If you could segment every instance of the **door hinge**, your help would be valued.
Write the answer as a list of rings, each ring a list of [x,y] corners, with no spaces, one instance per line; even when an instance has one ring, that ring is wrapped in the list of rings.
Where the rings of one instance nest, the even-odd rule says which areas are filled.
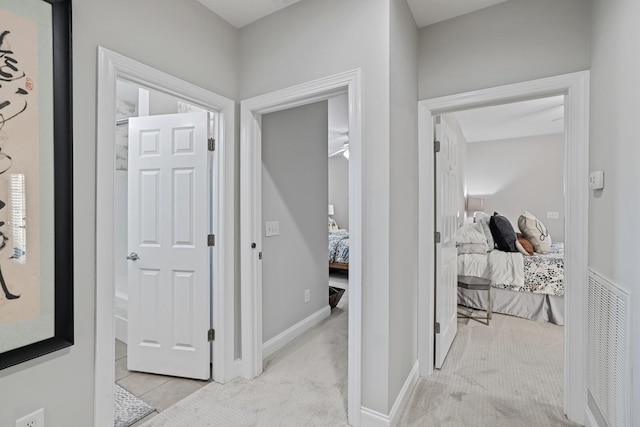
[[[439,232],[435,232],[435,237],[434,235],[435,243],[441,243],[441,233]]]
[[[434,142],[434,151],[435,153],[439,153],[441,150],[441,145],[440,141],[436,140]]]
[[[208,138],[208,151],[215,151],[215,139],[213,138]]]
[[[215,246],[215,235],[213,234],[209,234],[207,238],[207,245],[210,247]]]
[[[259,252],[258,257],[259,260],[262,260],[262,252]]]
[[[211,342],[215,341],[215,329],[209,329],[208,332],[208,341]]]
[[[441,323],[437,322],[435,324],[434,330],[435,328],[435,333],[438,334],[440,333],[440,324]]]

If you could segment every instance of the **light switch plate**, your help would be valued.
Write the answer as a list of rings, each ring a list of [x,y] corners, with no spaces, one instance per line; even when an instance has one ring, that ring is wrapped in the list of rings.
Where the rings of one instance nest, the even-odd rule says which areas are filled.
[[[547,212],[547,218],[550,219],[559,219],[559,212]]]
[[[279,235],[279,222],[277,221],[269,221],[265,223],[265,236],[268,237]]]

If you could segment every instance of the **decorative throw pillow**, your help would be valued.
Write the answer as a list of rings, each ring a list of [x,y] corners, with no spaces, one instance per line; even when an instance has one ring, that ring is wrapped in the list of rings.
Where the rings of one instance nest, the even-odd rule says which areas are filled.
[[[518,252],[515,242],[517,241],[515,232],[511,224],[507,218],[496,213],[490,218],[490,229],[497,248],[505,252]]]
[[[520,252],[524,255],[527,255],[532,256],[534,252],[533,246],[530,241],[521,235],[517,234],[516,246],[519,252]]]
[[[486,239],[487,240],[488,250],[489,251],[493,250],[495,246],[495,243],[491,232],[489,223],[491,217],[483,213],[483,215],[479,219],[476,215],[476,222],[481,226]]]
[[[551,238],[545,226],[532,214],[526,211],[518,218],[518,226],[523,236],[529,240],[533,246],[534,251],[538,253],[545,253],[549,252],[551,245]]]
[[[482,230],[482,227],[478,224],[467,224],[459,228],[456,232],[456,244],[477,243],[475,244],[486,243],[486,239]]]

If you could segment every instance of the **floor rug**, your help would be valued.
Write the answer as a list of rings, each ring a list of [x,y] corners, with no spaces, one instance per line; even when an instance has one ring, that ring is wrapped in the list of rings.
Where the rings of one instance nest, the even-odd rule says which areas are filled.
[[[155,410],[142,400],[136,397],[115,383],[114,392],[114,427],[128,427],[144,417]]]

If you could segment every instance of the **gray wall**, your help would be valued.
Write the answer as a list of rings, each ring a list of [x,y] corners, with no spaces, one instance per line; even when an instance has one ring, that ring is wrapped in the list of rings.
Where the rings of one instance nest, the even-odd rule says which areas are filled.
[[[326,223],[328,184],[327,146],[328,130],[327,101],[263,115],[262,120],[262,185],[263,251],[262,269],[263,289],[263,343],[328,305],[328,274],[327,251],[328,240]],[[264,225],[265,221],[279,221],[280,235],[265,238]],[[304,292],[310,289],[310,302],[304,303]]]
[[[361,69],[363,98],[362,102],[364,154],[363,165],[364,216],[363,235],[367,236],[363,250],[363,322],[366,326],[363,331],[362,400],[364,407],[388,414],[388,347],[389,225],[389,0],[307,0],[293,5],[242,28],[240,35],[240,98],[242,99],[357,68]]]
[[[640,129],[638,125],[638,113],[640,109],[640,99],[638,95],[638,77],[640,73],[640,59],[637,48],[637,42],[640,38],[640,3],[636,0],[595,0],[594,5],[591,81],[591,101],[590,170],[605,170],[605,189],[600,191],[591,191],[589,207],[589,266],[620,286],[632,292],[632,304],[630,308],[632,319],[631,358],[633,362],[632,418],[631,425],[640,426],[640,420],[640,365],[640,271],[637,266],[637,246],[640,236],[637,217],[640,210],[640,170],[637,163],[640,158]]]
[[[389,385],[388,408],[392,407],[417,358],[417,315],[418,251],[418,175],[417,92],[418,79],[417,68],[418,30],[406,0],[390,0],[390,69],[391,91],[389,160],[390,164],[390,240],[389,313]]]
[[[335,214],[333,217],[340,228],[349,230],[349,224],[349,161],[342,154],[328,158],[328,203],[334,205]]]
[[[48,427],[85,427],[93,425],[95,319],[95,186],[97,46],[101,45],[196,84],[232,98],[236,95],[236,75],[237,31],[196,2],[168,0],[114,0],[107,2],[100,0],[73,0],[74,177],[74,205],[75,345],[69,349],[0,371],[0,426],[13,426],[16,419],[41,407],[45,408],[45,422]]]
[[[469,14],[425,27],[420,30],[420,45],[419,70],[420,74],[419,97],[424,99],[529,80],[588,69],[589,63],[590,0],[511,0]]]
[[[517,231],[517,219],[525,210],[532,213],[547,227],[553,242],[564,242],[564,134],[556,134],[494,141],[467,143],[466,176],[467,195],[484,198],[484,212],[491,214],[496,211],[508,218]],[[559,212],[559,219],[548,219],[546,214],[551,211]]]

